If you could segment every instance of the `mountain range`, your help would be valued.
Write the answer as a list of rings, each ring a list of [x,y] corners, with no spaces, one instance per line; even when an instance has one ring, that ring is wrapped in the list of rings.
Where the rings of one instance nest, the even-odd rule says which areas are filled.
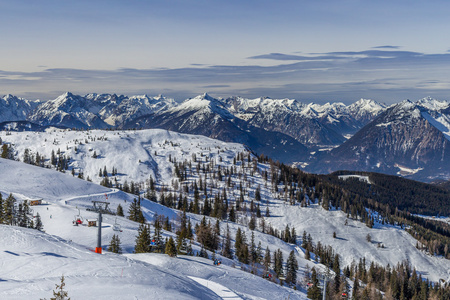
[[[179,103],[163,96],[128,96],[112,94],[89,94],[81,97],[68,92],[52,100],[44,101],[32,101],[8,95],[0,99],[0,128],[11,130],[41,130],[49,126],[80,129],[143,129],[160,128],[184,133],[199,134],[229,142],[236,142],[244,144],[257,154],[263,154],[286,163],[296,163],[311,172],[325,173],[343,169],[380,172],[405,176],[424,181],[450,178],[448,162],[448,144],[450,137],[450,102],[427,98],[414,102],[407,100],[389,107],[372,100],[362,99],[350,105],[338,102],[321,105],[312,103],[306,104],[293,99],[273,99],[266,97],[248,99],[240,97],[214,98],[206,93]]]
[[[80,96],[68,92],[52,100],[44,101],[31,101],[9,95],[2,98],[5,103],[0,119],[2,129],[25,129],[52,126],[81,129],[105,129],[109,128],[128,129],[138,129],[161,128],[185,133],[200,134],[226,141],[243,143],[258,153],[262,153],[284,162],[304,161],[308,159],[308,150],[320,147],[335,147],[343,143],[349,135],[353,134],[385,109],[385,106],[374,101],[363,99],[351,105],[347,106],[342,103],[328,103],[324,105],[306,104],[290,99],[272,99],[265,97],[254,99],[235,97],[224,99],[217,99],[205,94],[178,103],[162,96],[152,97],[146,96],[127,96],[111,94],[91,94]],[[25,121],[32,123],[26,126],[22,123],[4,124],[10,122]]]
[[[389,108],[340,146],[321,156],[308,170],[323,173],[339,170],[348,169],[379,172],[405,176],[423,181],[431,181],[442,178],[450,179],[450,102],[427,98],[414,102],[406,100]]]

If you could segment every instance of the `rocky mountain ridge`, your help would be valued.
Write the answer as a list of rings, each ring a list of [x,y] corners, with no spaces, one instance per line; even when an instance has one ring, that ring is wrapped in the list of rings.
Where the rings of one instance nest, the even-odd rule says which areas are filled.
[[[350,139],[337,148],[324,155],[309,168],[310,171],[324,173],[346,169],[380,172],[390,174],[396,174],[424,181],[431,181],[439,178],[450,179],[450,102],[437,100],[429,98],[425,98],[415,102],[406,100],[390,107],[373,121],[359,131]]]
[[[42,102],[29,109],[24,111],[15,118],[0,118],[0,122],[19,121],[26,121],[42,126],[54,126],[81,129],[138,129],[161,128],[185,133],[200,134],[226,141],[244,143],[258,153],[262,153],[285,162],[304,161],[308,159],[308,149],[320,147],[336,147],[346,140],[347,136],[353,134],[386,107],[371,100],[361,100],[351,105],[347,106],[342,103],[312,104],[305,104],[293,99],[273,99],[265,97],[254,99],[235,97],[225,99],[212,97],[206,93],[179,103],[160,95],[156,97],[142,96],[129,96],[110,94],[89,94],[81,97],[68,92],[54,99]],[[6,125],[2,128],[20,128]]]
[[[312,103],[305,104],[294,99],[273,99],[266,97],[251,99],[232,97],[225,99],[212,97],[206,93],[179,103],[162,96],[129,96],[110,94],[90,94],[83,96],[66,93],[54,99],[46,101],[31,101],[9,95],[1,98],[0,125],[5,130],[36,130],[50,126],[83,129],[142,129],[159,128],[185,133],[198,134],[225,141],[243,143],[258,154],[263,154],[286,163],[297,163],[312,172],[325,173],[342,169],[381,172],[411,177],[426,181],[449,178],[448,153],[448,144],[450,140],[450,102],[427,98],[414,102],[409,100],[387,107],[372,100],[362,99],[350,105],[338,102],[321,105]]]

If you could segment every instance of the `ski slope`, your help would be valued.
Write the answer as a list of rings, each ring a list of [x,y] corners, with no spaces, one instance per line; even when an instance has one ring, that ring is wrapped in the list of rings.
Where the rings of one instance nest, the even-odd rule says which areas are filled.
[[[69,168],[66,172],[69,176],[73,168],[76,175],[82,172],[85,178],[89,177],[94,183],[100,183],[103,178],[98,175],[106,167],[110,179],[116,178],[120,184],[133,181],[146,181],[151,176],[161,182],[170,183],[173,176],[173,163],[169,162],[169,157],[179,162],[186,160],[191,160],[194,154],[198,157],[206,156],[210,159],[218,161],[220,156],[224,161],[230,161],[239,152],[244,151],[244,146],[236,143],[228,143],[198,135],[182,134],[160,129],[153,129],[134,131],[105,131],[99,130],[83,131],[66,130],[51,128],[43,132],[12,132],[0,131],[0,137],[3,141],[13,145],[16,158],[22,161],[24,156],[25,149],[29,149],[34,156],[37,152],[44,156],[47,161],[51,158],[52,151],[57,155],[58,151],[63,155],[70,157]],[[111,172],[114,166],[119,174],[112,176]]]
[[[134,196],[115,190],[106,188],[62,173],[9,160],[0,159],[0,172],[5,175],[0,178],[0,190],[4,198],[11,193],[19,200],[34,198],[43,198],[43,205],[33,206],[33,213],[41,215],[45,233],[35,230],[3,225],[0,226],[0,262],[2,271],[0,275],[0,299],[23,299],[51,297],[55,284],[59,283],[61,275],[65,275],[66,289],[71,299],[227,299],[231,295],[236,299],[266,299],[266,297],[286,299],[306,299],[304,293],[270,282],[262,278],[232,267],[232,262],[225,260],[220,267],[214,266],[211,260],[195,257],[183,256],[173,258],[160,254],[132,254],[139,224],[117,216],[117,222],[122,226],[122,232],[113,231],[112,225],[116,222],[116,217],[105,214],[102,226],[102,247],[106,248],[113,234],[119,234],[125,255],[117,255],[106,251],[101,255],[93,252],[97,239],[97,227],[72,226],[73,217],[80,211],[85,219],[96,218],[96,213],[83,210],[94,200],[104,199],[105,192],[112,207],[119,203],[123,204],[125,212]],[[175,219],[177,212],[149,201],[143,201],[144,214],[150,221],[156,212]],[[164,236],[175,235],[164,231]],[[198,246],[194,245],[194,250],[199,250]]]
[[[229,167],[237,153],[245,150],[242,145],[225,143],[199,136],[184,135],[162,130],[120,131],[93,131],[81,132],[54,129],[46,133],[1,133],[2,140],[13,143],[18,157],[22,157],[25,147],[43,154],[59,149],[72,157],[70,168],[80,168],[96,182],[100,182],[97,171],[107,164],[109,172],[112,165],[118,169],[119,183],[128,180],[146,180],[150,174],[161,184],[170,185],[173,175],[173,165],[168,156],[179,161],[192,160],[193,156],[210,158],[218,165]],[[248,188],[249,195],[254,195],[256,187],[261,186],[261,212],[268,206],[271,216],[266,218],[266,223],[279,230],[284,230],[287,224],[295,229],[299,238],[305,229],[312,237],[315,244],[319,241],[325,245],[330,245],[341,256],[341,267],[347,266],[365,256],[367,263],[373,261],[383,265],[394,265],[405,260],[409,261],[423,277],[436,282],[442,279],[450,283],[450,262],[442,257],[434,257],[415,249],[416,240],[400,228],[377,223],[371,229],[358,221],[349,219],[348,226],[344,226],[346,216],[343,212],[334,210],[326,211],[316,204],[305,207],[289,205],[282,196],[265,187],[266,183],[257,171]],[[97,227],[72,226],[73,217],[80,213],[84,219],[96,219],[98,214],[85,210],[92,205],[93,200],[104,201],[107,197],[113,211],[120,203],[126,213],[135,196],[116,189],[110,189],[73,177],[70,172],[62,173],[8,160],[0,160],[0,191],[5,198],[11,192],[18,200],[43,198],[44,205],[33,207],[33,213],[41,215],[46,233],[67,244],[74,245],[90,254],[97,244]],[[243,299],[280,299],[277,295],[292,299],[302,299],[305,294],[270,283],[252,274],[244,286],[240,280],[232,280],[233,276],[243,279],[250,274],[231,268],[236,262],[222,258],[223,264],[220,270],[230,268],[231,272],[221,273],[217,267],[211,268],[213,262],[199,258],[186,257],[171,259],[163,255],[133,254],[138,224],[121,217],[104,215],[102,230],[102,247],[106,248],[114,234],[119,234],[123,249],[128,259],[171,269],[181,268],[176,272],[183,275],[183,279],[202,287],[211,287],[217,297],[227,298],[222,292],[230,289],[230,297],[239,297]],[[314,266],[323,272],[326,268],[318,263],[304,259],[304,249],[284,242],[272,236],[255,231],[255,242],[261,241],[263,250],[268,247],[272,254],[279,248],[285,261],[290,251],[294,249],[299,265],[298,277],[301,282],[305,270]],[[141,203],[144,215],[151,223],[156,214],[167,216],[176,227],[179,212],[146,200]],[[232,238],[239,227],[250,241],[251,232],[247,226],[228,223]],[[201,221],[204,216],[188,214],[193,226]],[[230,199],[239,197],[239,192],[237,188],[228,194]],[[113,226],[116,222],[122,226],[122,232],[113,231]],[[220,228],[223,235],[226,229],[227,223],[221,221]],[[0,259],[9,258],[10,253],[0,252]],[[200,250],[199,244],[193,243],[194,252]],[[217,189],[221,190],[225,183],[217,182]],[[367,233],[371,235],[373,242],[366,242]],[[242,224],[246,224],[245,216],[239,215]],[[54,286],[50,284],[45,290],[48,294]],[[270,170],[268,165],[259,165],[261,169]],[[176,235],[170,232],[164,232],[164,237]],[[248,282],[256,279],[254,289]],[[279,293],[272,297],[268,290]],[[97,159],[92,157],[94,150],[98,155]],[[333,238],[333,232],[337,233],[337,238]],[[380,242],[385,248],[378,248]],[[212,225],[216,219],[210,218]],[[78,143],[83,140],[83,147]],[[75,154],[75,144],[78,149]]]

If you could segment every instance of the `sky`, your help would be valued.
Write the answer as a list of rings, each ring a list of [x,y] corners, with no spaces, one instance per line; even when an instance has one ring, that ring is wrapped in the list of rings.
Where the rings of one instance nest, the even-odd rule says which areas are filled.
[[[324,103],[330,101],[354,102],[361,98],[369,98],[389,104],[406,99],[417,100],[427,96],[449,100],[450,84],[450,2],[442,0],[419,1],[415,0],[375,1],[341,0],[306,1],[232,0],[92,0],[88,1],[34,0],[0,1],[1,22],[0,33],[0,95],[11,94],[29,99],[53,99],[67,91],[78,94],[101,93],[164,95],[180,101],[205,92],[217,97],[241,96],[251,98],[266,96],[273,98],[293,98],[306,102]]]

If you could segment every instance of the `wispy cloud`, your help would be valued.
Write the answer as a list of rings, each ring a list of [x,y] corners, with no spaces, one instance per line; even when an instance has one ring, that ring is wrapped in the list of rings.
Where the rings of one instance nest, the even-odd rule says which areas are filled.
[[[225,97],[236,95],[248,97],[270,96],[276,98],[294,98],[304,101],[324,102],[337,100],[347,102],[352,102],[362,97],[371,98],[388,103],[396,102],[407,98],[418,99],[429,95],[434,97],[448,99],[450,92],[450,53],[428,54],[413,51],[385,50],[379,47],[398,47],[396,46],[379,46],[377,50],[334,52],[297,55],[272,53],[250,57],[255,62],[261,59],[273,60],[276,65],[266,66],[256,64],[248,65],[196,65],[184,68],[148,69],[125,68],[114,70],[94,70],[59,68],[47,69],[36,72],[24,72],[0,71],[0,89],[5,94],[10,93],[29,98],[51,99],[66,91],[82,94],[93,92],[106,92],[124,94],[165,94],[180,101],[206,91],[214,95]]]
[[[333,55],[332,56],[328,55],[309,56],[291,55],[279,53],[269,53],[271,54],[267,54],[249,57],[249,59],[263,59],[276,60],[297,61],[301,61],[322,60],[337,59],[341,59],[344,57],[341,57]]]
[[[397,49],[401,48],[400,46],[386,45],[382,46],[371,47],[373,48],[371,49]]]

